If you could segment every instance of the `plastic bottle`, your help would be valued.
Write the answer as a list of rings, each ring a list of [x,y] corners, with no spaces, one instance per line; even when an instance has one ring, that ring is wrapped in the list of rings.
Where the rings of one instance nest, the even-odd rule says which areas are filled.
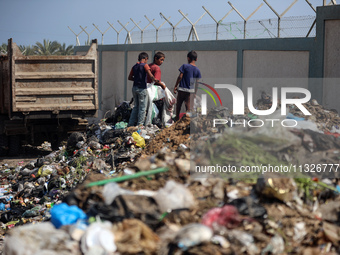
[[[210,241],[213,235],[213,231],[208,227],[202,224],[192,223],[194,224],[189,224],[180,229],[176,235],[175,239],[175,243],[176,241],[178,247],[184,251],[188,249],[193,246],[195,246],[201,243],[206,241]]]

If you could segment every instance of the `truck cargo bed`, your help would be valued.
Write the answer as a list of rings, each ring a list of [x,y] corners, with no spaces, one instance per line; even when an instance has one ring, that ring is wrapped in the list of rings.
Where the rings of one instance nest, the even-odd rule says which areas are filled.
[[[87,122],[86,117],[96,117],[98,106],[98,90],[97,43],[95,39],[85,56],[76,55],[24,56],[16,44],[9,38],[8,43],[8,54],[0,57],[0,156],[19,154],[20,145],[27,144],[38,144],[49,139],[53,146],[57,146],[69,133],[77,131],[85,131]]]
[[[0,109],[2,114],[8,114],[9,117],[19,114],[30,115],[38,114],[42,111],[48,111],[52,113],[57,114],[63,111],[78,111],[93,112],[98,109],[97,80],[97,44],[93,43],[85,56],[72,55],[66,56],[23,56],[15,43],[14,44],[10,38],[8,46],[8,56],[2,57],[1,70],[1,83],[2,101]]]

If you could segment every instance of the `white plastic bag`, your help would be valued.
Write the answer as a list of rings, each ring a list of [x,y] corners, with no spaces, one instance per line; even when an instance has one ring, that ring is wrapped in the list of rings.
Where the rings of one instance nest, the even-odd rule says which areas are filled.
[[[146,117],[145,126],[146,126],[152,123],[153,118],[157,116],[159,112],[156,106],[156,105],[153,104],[153,101],[156,101],[165,97],[165,91],[159,86],[153,84],[155,83],[148,83],[147,85],[147,89],[149,98],[147,106],[147,113]]]
[[[167,127],[173,124],[172,116],[173,114],[174,106],[176,102],[176,98],[174,96],[168,88],[166,88],[165,91],[165,95],[163,108],[162,121],[163,125]]]
[[[165,92],[160,86],[156,85],[153,84],[155,83],[148,83],[147,86],[148,93],[149,95],[149,100],[150,98],[151,102],[156,101],[165,97]]]
[[[166,185],[162,188],[159,189],[154,197],[154,198],[159,206],[159,207],[162,212],[166,212],[169,210],[173,210],[183,208],[191,208],[195,206],[196,202],[194,197],[189,189],[182,184],[176,182],[172,180],[168,181],[167,181]]]
[[[159,113],[159,111],[157,107],[153,102],[152,104],[152,114],[151,118],[152,120],[157,117],[158,117]]]

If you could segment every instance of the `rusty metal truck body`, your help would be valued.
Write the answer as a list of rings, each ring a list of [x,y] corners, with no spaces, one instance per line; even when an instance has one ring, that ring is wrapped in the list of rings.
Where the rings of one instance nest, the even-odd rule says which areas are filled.
[[[85,56],[74,55],[62,56],[55,55],[45,56],[24,56],[16,44],[9,38],[8,47],[8,54],[0,57],[0,156],[7,154],[16,154],[20,143],[38,144],[47,139],[56,145],[68,132],[84,129],[87,122],[85,117],[95,117],[98,109],[97,80],[97,43],[95,39]]]

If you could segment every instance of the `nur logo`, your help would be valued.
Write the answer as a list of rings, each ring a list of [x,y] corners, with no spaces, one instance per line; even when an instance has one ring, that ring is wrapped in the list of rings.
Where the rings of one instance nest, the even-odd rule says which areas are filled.
[[[207,113],[207,96],[206,94],[202,94],[201,101],[202,106],[201,113],[202,115],[206,115]],[[221,106],[223,106],[222,101],[219,95],[215,89],[211,86],[205,83],[199,82],[197,83],[205,86],[211,90],[217,97],[219,101]],[[214,102],[215,106],[217,106],[217,104],[215,98],[210,91],[204,88],[199,87],[197,88],[207,93],[211,97]]]
[[[310,91],[304,88],[292,87],[281,87],[281,115],[286,115],[286,108],[288,104],[294,105],[301,110],[304,115],[312,115],[303,105],[303,103],[307,103],[311,98],[311,94]],[[214,88],[207,84],[199,82],[201,84],[212,90],[219,100],[222,107],[222,102],[220,96],[215,89],[227,89],[231,92],[233,100],[233,115],[244,115],[245,100],[243,92],[240,88],[234,85],[228,84],[215,84]],[[264,110],[259,110],[254,107],[253,100],[253,88],[248,86],[247,91],[247,101],[248,107],[251,112],[256,115],[269,115],[273,113],[277,109],[278,103],[278,88],[273,86],[272,91],[272,105],[270,109]],[[202,104],[201,111],[202,116],[207,114],[207,94],[209,94],[212,99],[217,107],[217,104],[215,99],[211,92],[206,89],[197,87],[207,93],[202,95],[201,104]],[[306,96],[303,98],[287,98],[287,93],[300,93]]]

